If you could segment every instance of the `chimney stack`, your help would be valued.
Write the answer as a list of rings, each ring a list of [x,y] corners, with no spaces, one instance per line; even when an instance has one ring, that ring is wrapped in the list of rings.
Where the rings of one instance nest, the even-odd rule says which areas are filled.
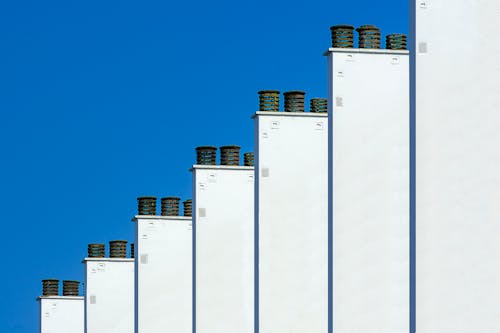
[[[310,112],[315,113],[326,113],[328,108],[328,102],[326,98],[314,98],[310,100]]]
[[[259,96],[259,111],[272,112],[279,112],[279,107],[280,91],[276,90],[263,90],[258,92]]]
[[[211,146],[201,146],[196,148],[197,158],[197,164],[200,165],[216,165],[216,161],[217,147]]]
[[[391,34],[386,36],[386,49],[397,50],[407,50],[407,36],[404,34]]]
[[[254,153],[252,152],[246,152],[248,153],[244,153],[244,165],[247,166],[254,166]]]
[[[289,91],[284,93],[285,103],[285,112],[303,112],[305,111],[304,104],[304,98],[306,93],[303,91]]]
[[[332,44],[332,48],[354,48],[354,27],[350,25],[338,25],[330,27],[331,32]]]
[[[183,202],[184,210],[183,215],[189,217],[193,216],[192,215],[192,199],[189,199]]]
[[[165,198],[161,198],[161,215],[164,216],[179,216],[179,208],[180,198],[178,197],[163,197]]]
[[[43,288],[42,295],[45,296],[58,296],[59,294],[59,280],[55,279],[44,279],[46,280],[42,280],[42,284]]]
[[[138,215],[156,215],[156,204],[157,198],[153,196],[143,196],[145,197],[141,197],[137,198],[138,202]]]
[[[78,281],[67,280],[63,280],[63,296],[79,296],[79,290],[80,282]]]
[[[126,258],[127,256],[127,243],[129,243],[125,240],[115,240],[109,242],[110,248],[110,258]]]
[[[220,146],[221,156],[221,165],[234,166],[239,166],[240,164],[240,147],[238,146],[222,146],[221,148]]]
[[[101,258],[105,257],[105,244],[88,244],[88,257],[91,258]]]
[[[371,25],[364,25],[356,29],[359,34],[359,48],[370,49],[381,49],[381,36],[380,29],[375,26]]]

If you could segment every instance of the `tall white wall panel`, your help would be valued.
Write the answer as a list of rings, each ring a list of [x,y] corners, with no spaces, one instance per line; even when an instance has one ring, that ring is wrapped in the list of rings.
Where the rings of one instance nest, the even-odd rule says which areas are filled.
[[[254,333],[254,167],[207,166],[195,165],[193,169],[193,187],[194,197],[193,206],[195,237],[195,284],[196,296],[195,302],[196,333]]]
[[[43,296],[38,298],[40,309],[40,333],[84,333],[84,297],[58,296]]]
[[[125,258],[87,258],[84,260],[85,268],[85,286],[86,290],[85,305],[85,333],[134,333],[134,260]]]
[[[258,229],[258,317],[260,333],[292,332],[327,333],[328,321],[328,167],[328,130],[327,115],[311,113],[259,112],[255,115],[256,179],[256,221]]]
[[[192,228],[191,217],[141,216],[136,216],[136,238],[135,247],[136,261],[136,324],[138,333],[163,333],[167,332],[186,333],[192,333],[192,290],[193,286],[192,267],[193,263],[192,252]]]
[[[329,49],[328,54],[330,147],[329,184],[329,197],[331,201],[329,219],[333,227],[332,240],[333,247],[332,258],[332,325],[334,333],[380,332],[403,333],[409,332],[410,308],[410,185],[410,166],[409,133],[410,119],[409,96],[409,56],[407,51],[347,49]]]
[[[500,1],[494,0],[434,1],[412,1],[413,30],[415,45],[415,70],[416,156],[416,327],[419,333],[438,333],[500,332],[500,203],[500,77],[499,44]]]

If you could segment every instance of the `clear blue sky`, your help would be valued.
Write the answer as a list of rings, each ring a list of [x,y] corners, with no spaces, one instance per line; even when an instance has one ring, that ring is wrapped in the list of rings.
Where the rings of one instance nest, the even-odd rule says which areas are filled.
[[[194,147],[201,145],[239,144],[245,152],[253,149],[253,123],[250,118],[258,105],[257,91],[261,89],[306,90],[308,97],[326,97],[326,62],[322,54],[330,45],[330,25],[342,23],[379,25],[384,33],[408,32],[408,3],[402,0],[370,1],[196,1],[113,1],[30,0],[26,1],[3,1],[0,5],[0,149],[2,160],[0,166],[0,207],[2,214],[2,261],[0,303],[0,333],[34,333],[38,326],[38,306],[35,299],[41,292],[41,279],[49,277],[83,280],[83,260],[88,242],[107,242],[114,239],[133,239],[133,225],[130,221],[136,210],[136,197],[142,195],[191,197],[191,175],[188,170],[195,160]]]

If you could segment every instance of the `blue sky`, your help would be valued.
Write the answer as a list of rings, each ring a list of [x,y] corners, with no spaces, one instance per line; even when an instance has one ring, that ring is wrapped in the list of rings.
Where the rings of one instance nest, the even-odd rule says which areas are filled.
[[[408,31],[408,3],[402,0],[370,1],[201,1],[179,2],[157,1],[65,1],[47,0],[43,1],[5,1],[0,4],[0,153],[0,207],[2,214],[2,242],[3,252],[0,301],[0,332],[35,332],[38,326],[38,307],[35,299],[41,292],[41,279],[49,277],[84,280],[82,260],[89,242],[107,242],[114,239],[133,239],[133,225],[130,221],[136,210],[136,197],[142,195],[191,197],[191,175],[188,170],[195,160],[195,146],[236,144],[250,152],[253,147],[253,123],[250,118],[258,106],[257,91],[262,89],[305,90],[308,97],[326,97],[326,62],[322,54],[330,45],[330,25],[342,23],[355,25],[372,24],[379,26],[384,34]]]

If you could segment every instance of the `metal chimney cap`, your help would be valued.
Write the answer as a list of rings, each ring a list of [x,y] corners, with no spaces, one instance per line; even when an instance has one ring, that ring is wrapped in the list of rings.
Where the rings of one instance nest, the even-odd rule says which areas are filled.
[[[163,197],[160,199],[172,199],[179,200],[182,198],[174,196],[170,196],[168,197]]]
[[[296,94],[300,94],[305,95],[306,93],[305,91],[295,90],[291,91],[289,91],[282,93],[285,95]]]
[[[197,151],[200,150],[217,150],[217,147],[215,146],[199,146],[195,148]]]
[[[240,146],[236,145],[228,145],[224,146],[221,146],[220,149],[224,149],[235,148],[241,148]]]
[[[356,29],[356,31],[361,32],[359,31],[374,30],[380,31],[381,30],[377,27],[373,25],[363,25]]]
[[[154,196],[141,196],[136,198],[139,200],[140,199],[156,199],[156,197]]]
[[[51,278],[47,279],[43,279],[42,282],[59,282],[59,279]]]
[[[275,93],[278,93],[279,95],[280,91],[278,90],[260,90],[262,91],[258,91],[258,94]]]
[[[330,27],[330,30],[343,29],[354,29],[354,26],[345,24],[338,24],[340,25],[335,25]]]
[[[63,280],[63,282],[67,282],[80,283],[80,281],[76,280]]]
[[[109,243],[126,243],[129,241],[125,240],[113,240],[109,241]]]

